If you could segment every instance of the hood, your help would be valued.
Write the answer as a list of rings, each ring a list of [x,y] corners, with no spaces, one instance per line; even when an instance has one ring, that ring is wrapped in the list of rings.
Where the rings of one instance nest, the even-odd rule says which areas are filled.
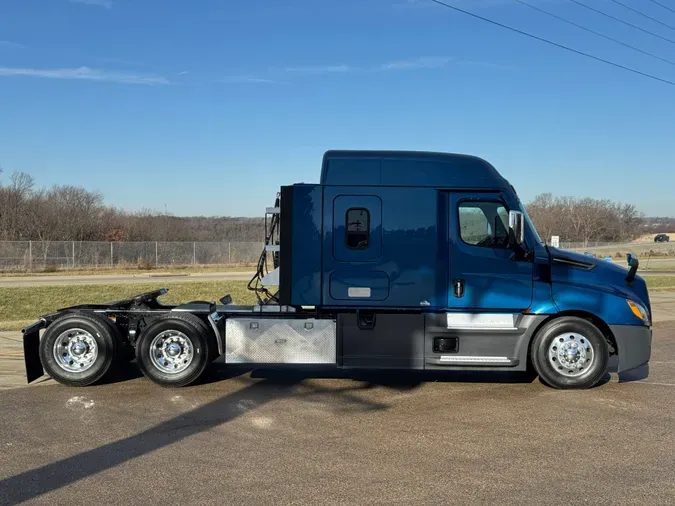
[[[651,313],[650,303],[646,284],[643,278],[637,274],[631,285],[626,284],[626,276],[629,272],[627,263],[610,262],[590,256],[553,247],[548,247],[551,263],[551,282],[562,282],[574,284],[580,284],[600,290],[610,292],[622,297],[632,299],[645,305]]]
[[[619,275],[623,275],[624,279],[628,269],[627,265],[611,262],[588,255],[548,246],[552,262],[555,264],[566,265],[586,270],[591,270],[595,268],[600,267],[603,272],[613,272]]]

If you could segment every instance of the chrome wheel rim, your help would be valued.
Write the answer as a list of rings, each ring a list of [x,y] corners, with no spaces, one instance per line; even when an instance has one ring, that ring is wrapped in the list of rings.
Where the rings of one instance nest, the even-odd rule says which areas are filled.
[[[53,351],[54,358],[58,366],[65,371],[73,373],[80,373],[85,371],[92,367],[98,356],[98,349],[96,341],[91,333],[85,330],[77,328],[73,328],[61,333],[54,342]]]
[[[593,346],[584,335],[577,333],[567,333],[557,336],[551,343],[548,350],[548,358],[550,363],[559,374],[568,377],[576,377],[582,375],[593,365],[595,356]]]
[[[152,364],[163,373],[172,374],[177,374],[185,370],[191,363],[194,357],[194,348],[192,342],[184,333],[173,330],[168,330],[160,333],[152,340],[149,351]]]

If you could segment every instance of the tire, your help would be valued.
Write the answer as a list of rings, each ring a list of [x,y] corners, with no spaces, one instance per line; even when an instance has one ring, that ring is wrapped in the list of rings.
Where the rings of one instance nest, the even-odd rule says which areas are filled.
[[[91,385],[100,380],[110,369],[116,356],[117,343],[110,326],[106,319],[99,316],[86,314],[71,314],[59,318],[47,328],[40,342],[40,360],[46,372],[55,380],[63,385],[79,387]],[[85,347],[83,352],[81,344]]]
[[[180,387],[189,385],[200,377],[211,360],[214,341],[211,331],[201,319],[189,313],[171,313],[159,317],[146,327],[137,342],[136,351],[137,362],[143,374],[154,383],[166,387]],[[168,346],[175,343],[179,349],[177,356],[172,356]]]
[[[548,385],[554,388],[565,389],[580,389],[589,388],[598,383],[607,372],[609,359],[609,349],[604,336],[600,330],[587,320],[576,317],[567,316],[555,319],[545,324],[537,333],[532,344],[530,354],[531,361],[541,380]]]

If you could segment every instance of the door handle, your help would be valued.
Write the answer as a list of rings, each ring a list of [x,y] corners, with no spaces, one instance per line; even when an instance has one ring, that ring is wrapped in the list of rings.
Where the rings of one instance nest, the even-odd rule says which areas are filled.
[[[453,286],[454,296],[457,298],[462,298],[464,295],[465,290],[464,281],[463,279],[455,279],[453,282]]]

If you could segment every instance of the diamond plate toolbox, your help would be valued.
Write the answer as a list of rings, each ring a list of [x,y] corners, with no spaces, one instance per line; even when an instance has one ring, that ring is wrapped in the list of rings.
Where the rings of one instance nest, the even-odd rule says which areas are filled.
[[[226,363],[269,364],[336,364],[336,325],[334,320],[320,319],[311,319],[245,318],[233,317],[227,319],[225,336],[226,348]]]

